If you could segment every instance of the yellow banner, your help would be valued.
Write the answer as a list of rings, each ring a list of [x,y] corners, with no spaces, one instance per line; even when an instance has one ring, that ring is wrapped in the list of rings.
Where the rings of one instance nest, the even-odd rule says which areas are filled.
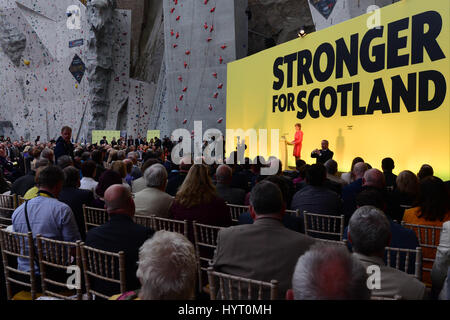
[[[316,163],[310,154],[316,148],[320,149],[321,140],[327,140],[341,171],[349,171],[353,157],[360,156],[375,168],[381,168],[381,160],[386,157],[394,158],[397,173],[407,169],[416,173],[424,162],[433,166],[436,175],[445,180],[450,180],[450,103],[447,86],[450,82],[450,1],[432,0],[408,0],[399,2],[328,28],[305,36],[228,64],[227,105],[227,129],[268,129],[267,144],[270,151],[270,129],[278,129],[280,138],[287,133],[286,141],[294,141],[295,124],[300,123],[304,132],[301,156],[307,163]],[[291,166],[295,165],[292,146],[288,146],[287,155]],[[228,153],[236,146],[227,146]],[[286,147],[280,142],[280,150]],[[258,152],[267,156],[262,150]]]
[[[106,140],[110,145],[113,137],[117,140],[116,141],[120,138],[120,131],[110,130],[96,130],[92,131],[92,144],[93,144],[97,143],[98,145],[105,135],[106,136]]]
[[[159,140],[160,138],[160,130],[148,130],[147,133],[147,142],[150,142],[150,140],[156,138],[154,137],[158,137]]]

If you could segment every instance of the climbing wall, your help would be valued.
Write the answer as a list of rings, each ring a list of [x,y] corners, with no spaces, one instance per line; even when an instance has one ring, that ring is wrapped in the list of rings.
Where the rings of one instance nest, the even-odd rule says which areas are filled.
[[[0,5],[0,123],[11,123],[14,131],[12,138],[17,139],[21,136],[32,141],[39,135],[42,141],[57,138],[63,125],[72,126],[74,139],[84,141],[88,136],[87,124],[91,117],[86,65],[87,57],[87,33],[86,8],[79,0],[61,0],[55,1],[37,0],[1,0]],[[128,99],[129,87],[130,35],[131,15],[129,10],[116,10],[114,19],[118,30],[114,37],[114,73],[109,92],[111,107],[106,112],[108,116],[107,128],[97,129],[115,129],[118,112]],[[74,29],[73,24],[80,27]]]
[[[165,48],[165,56],[168,115],[170,131],[179,128],[185,128],[192,132],[194,125],[194,121],[203,121],[203,130],[210,128],[218,128],[225,134],[226,78],[226,63],[236,60],[238,56],[237,52],[243,52],[236,40],[236,27],[237,23],[235,9],[238,3],[240,8],[245,1],[235,0],[164,0]]]

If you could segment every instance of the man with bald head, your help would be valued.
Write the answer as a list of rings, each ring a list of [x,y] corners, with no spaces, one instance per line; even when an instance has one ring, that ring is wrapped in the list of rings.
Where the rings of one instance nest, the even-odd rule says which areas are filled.
[[[134,201],[130,192],[124,185],[118,184],[111,186],[105,191],[104,198],[106,209],[110,218],[108,222],[98,227],[89,230],[86,236],[86,245],[95,248],[111,252],[115,252],[124,251],[126,262],[126,275],[127,291],[131,291],[140,288],[140,284],[136,276],[139,249],[145,241],[153,236],[153,230],[134,223],[133,218],[135,211],[135,206]],[[120,291],[117,285],[106,283],[103,281],[95,281],[93,284],[93,289],[110,296]]]
[[[218,196],[225,200],[227,203],[240,205],[244,205],[245,197],[245,190],[239,188],[235,188],[231,186],[232,180],[232,169],[227,165],[223,164],[218,167],[216,171],[216,181],[217,179],[216,188]]]

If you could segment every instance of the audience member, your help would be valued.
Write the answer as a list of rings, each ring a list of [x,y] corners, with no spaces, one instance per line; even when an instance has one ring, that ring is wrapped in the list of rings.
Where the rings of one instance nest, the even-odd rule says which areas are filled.
[[[437,297],[441,300],[450,300],[450,296],[448,296],[448,270],[450,270],[450,221],[448,221],[443,224],[442,229],[440,236],[440,240],[439,244],[437,248],[435,261],[434,261],[431,273],[432,287],[432,291],[435,297]]]
[[[126,187],[131,191],[131,186],[127,183],[125,179],[127,175],[127,169],[125,163],[121,160],[116,160],[118,161],[114,161],[111,166],[111,169],[116,172],[120,175],[122,180],[122,184]]]
[[[93,206],[99,208],[103,209],[105,208],[104,195],[105,191],[111,186],[117,184],[122,184],[122,180],[119,174],[116,172],[112,170],[106,170],[101,176],[99,180],[99,182],[95,190],[95,194],[99,197],[94,199]]]
[[[321,145],[321,150],[317,149],[313,150],[311,154],[311,158],[316,158],[316,164],[323,164],[328,160],[333,158],[334,152],[330,150],[329,149],[329,142],[326,140],[322,140]]]
[[[363,179],[364,175],[367,170],[367,165],[363,162],[356,162],[353,168],[352,172],[353,178],[354,176],[354,181],[345,186],[342,191],[342,195],[343,205],[344,209],[343,210],[345,217],[345,221],[346,225],[356,208],[356,196],[362,189],[363,183]]]
[[[95,196],[95,190],[98,184],[99,183],[93,179],[96,175],[96,170],[97,166],[95,162],[91,160],[90,160],[83,162],[81,166],[81,172],[83,177],[81,180],[80,185],[80,189],[87,190],[91,191],[94,196]]]
[[[349,184],[353,182],[357,179],[354,172],[354,168],[356,164],[360,162],[364,163],[364,160],[360,157],[355,157],[352,161],[350,172],[343,173],[341,176],[341,180],[342,179]]]
[[[106,170],[103,163],[103,155],[102,151],[98,150],[93,150],[91,154],[92,162],[93,160],[96,164],[96,174],[94,178],[94,180],[98,182],[99,179],[102,173]]]
[[[442,227],[443,223],[450,220],[450,198],[444,183],[442,180],[433,176],[424,178],[420,181],[418,202],[418,206],[410,209],[405,210],[403,220],[405,223],[438,227]],[[435,251],[431,248],[423,248],[423,257],[429,259],[435,257]],[[431,278],[429,272],[424,271],[423,274],[422,281],[431,286]],[[423,261],[423,268],[432,268],[432,263],[428,261]],[[439,231],[436,231],[435,237],[440,237]],[[424,239],[424,234],[420,237]]]
[[[278,299],[282,299],[291,285],[292,277],[298,258],[308,250],[315,240],[298,232],[287,229],[281,222],[285,209],[283,197],[279,187],[272,182],[262,181],[253,188],[250,199],[250,212],[255,222],[252,224],[236,226],[220,230],[217,239],[217,246],[212,264],[215,270],[229,274],[264,281],[279,280]]]
[[[132,181],[132,192],[135,194],[142,190],[146,188],[146,182],[144,176]],[[149,160],[145,161],[141,168],[143,173],[145,174],[146,169],[155,164],[160,163],[155,159],[147,159]]]
[[[175,196],[178,190],[178,189],[183,183],[192,165],[192,160],[191,156],[186,156],[181,159],[179,166],[179,171],[173,172],[169,175],[169,178],[167,188],[167,193],[172,196]]]
[[[338,169],[338,165],[336,161],[332,159],[325,161],[325,164],[324,164],[327,170],[327,179],[328,179],[333,182],[337,183],[343,187],[347,185],[348,183],[342,179],[337,176]]]
[[[228,204],[244,205],[245,196],[246,195],[245,190],[231,187],[232,177],[232,170],[228,165],[223,164],[218,167],[216,171],[216,180],[217,178],[216,188],[218,196],[225,200]]]
[[[133,181],[143,176],[143,174],[137,165],[138,161],[138,153],[136,152],[129,152],[128,155],[128,160],[129,158],[132,162],[132,169],[130,174],[132,178]]]
[[[74,163],[71,157],[67,155],[63,155],[59,157],[57,161],[57,165],[62,169],[66,168],[68,166],[74,166]]]
[[[115,252],[124,251],[125,255],[126,285],[126,290],[130,291],[138,289],[140,285],[136,276],[138,256],[138,252],[143,243],[153,235],[154,231],[137,224],[132,220],[135,213],[135,205],[130,191],[124,185],[118,184],[109,187],[105,192],[104,197],[106,208],[110,218],[109,221],[102,225],[89,230],[86,236],[86,245],[95,248],[111,252]],[[116,285],[99,280],[92,279],[92,285],[93,289],[107,295],[111,296],[119,290]]]
[[[373,288],[370,288],[372,296],[378,296],[393,297],[397,295],[406,300],[420,300],[426,297],[425,285],[412,276],[404,272],[385,265],[383,260],[384,254],[384,248],[390,245],[391,238],[390,225],[388,220],[382,211],[372,206],[364,206],[357,209],[350,218],[348,233],[348,238],[353,247],[354,255],[361,261],[365,268],[376,267],[379,269],[379,286],[376,281],[372,282]]]
[[[138,263],[137,276],[141,284],[140,290],[130,292],[112,297],[110,300],[191,300],[195,298],[195,294],[197,271],[197,264],[194,247],[191,242],[182,235],[177,233],[162,230],[155,233],[152,238],[144,242],[139,251],[139,259]]]
[[[430,165],[426,164],[422,165],[417,175],[419,180],[421,180],[427,177],[432,176],[434,175],[434,171],[432,167]]]
[[[146,188],[138,192],[135,196],[136,214],[141,215],[155,215],[159,217],[168,218],[169,210],[173,202],[174,198],[165,192],[167,181],[167,172],[163,165],[158,163],[149,167],[143,174],[147,184]]]
[[[326,246],[322,244],[315,244],[303,255],[298,259],[293,276],[292,283],[292,291],[288,290],[288,299],[303,300],[366,300],[370,299],[370,291],[367,286],[367,280],[368,276],[365,269],[359,260],[350,254],[346,248],[338,246]]]
[[[64,126],[61,130],[61,136],[57,139],[56,144],[54,151],[55,160],[58,161],[58,158],[64,155],[67,155],[74,159],[74,146],[71,142],[72,133],[72,129],[68,126]]]
[[[386,183],[386,188],[391,191],[393,191],[396,187],[396,180],[397,176],[392,172],[395,167],[394,161],[392,158],[388,157],[382,160],[382,164],[381,164]]]
[[[39,167],[45,167],[51,164],[50,163],[47,159],[41,159],[36,162],[36,170],[30,170],[27,174],[17,179],[12,185],[11,190],[11,194],[16,194],[22,197],[26,194],[26,192],[35,186],[36,182],[36,171]]]

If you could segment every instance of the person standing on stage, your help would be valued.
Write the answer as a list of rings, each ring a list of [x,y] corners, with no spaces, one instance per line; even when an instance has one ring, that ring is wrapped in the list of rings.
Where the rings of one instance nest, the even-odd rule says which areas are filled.
[[[316,158],[316,163],[320,163],[324,164],[327,160],[332,159],[332,158],[334,154],[331,150],[328,149],[329,145],[328,141],[326,140],[322,140],[321,145],[322,149],[321,150],[315,149],[316,150],[312,151],[311,156],[312,158]]]
[[[303,133],[301,130],[301,125],[302,124],[299,123],[295,124],[296,133],[295,136],[295,140],[289,143],[290,145],[294,145],[293,154],[294,158],[295,156],[296,161],[300,159],[301,157],[301,152],[303,137]]]

